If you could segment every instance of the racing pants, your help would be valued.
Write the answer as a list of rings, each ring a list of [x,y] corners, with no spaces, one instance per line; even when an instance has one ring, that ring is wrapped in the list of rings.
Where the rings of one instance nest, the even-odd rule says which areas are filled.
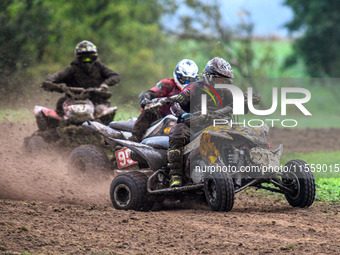
[[[181,124],[176,124],[171,130],[169,136],[169,148],[167,153],[168,161],[168,166],[170,169],[170,175],[176,175],[183,176],[183,151],[184,147],[188,142],[190,138],[190,128],[184,123],[179,123]]]

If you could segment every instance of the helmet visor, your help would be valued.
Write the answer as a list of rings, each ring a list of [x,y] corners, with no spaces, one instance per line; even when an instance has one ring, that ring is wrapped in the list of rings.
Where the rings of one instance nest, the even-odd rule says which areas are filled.
[[[215,84],[227,84],[229,79],[225,77],[217,76],[212,76],[212,82]]]
[[[96,60],[97,58],[97,54],[93,53],[87,53],[85,54],[78,54],[78,56],[77,56],[80,61],[83,62],[92,62]]]
[[[211,75],[203,74],[203,77],[204,79],[207,83],[208,84],[212,86],[216,84],[229,84],[230,82],[229,78],[216,75]]]
[[[183,76],[179,78],[179,80],[181,83],[182,84],[189,84],[193,82],[198,80],[198,77],[187,77]]]

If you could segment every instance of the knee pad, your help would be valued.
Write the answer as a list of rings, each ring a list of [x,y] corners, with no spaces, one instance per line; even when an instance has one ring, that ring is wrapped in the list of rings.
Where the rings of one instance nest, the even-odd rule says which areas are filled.
[[[182,149],[171,149],[173,150],[168,150],[167,154],[168,160],[169,163],[174,162],[182,162],[183,155],[182,154]]]

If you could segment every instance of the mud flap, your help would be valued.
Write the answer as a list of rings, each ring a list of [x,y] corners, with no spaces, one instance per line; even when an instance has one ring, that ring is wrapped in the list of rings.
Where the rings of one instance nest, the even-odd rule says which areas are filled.
[[[107,115],[112,114],[116,112],[118,108],[117,106],[113,107],[110,107],[103,110],[102,110],[98,116],[96,116],[96,118],[100,118]]]
[[[56,112],[57,111],[51,110],[53,109],[48,109],[48,108],[36,105],[34,108],[34,112],[35,116],[41,116],[45,118],[50,118],[55,119],[59,121],[62,119]]]
[[[87,121],[82,124],[82,127],[93,132],[97,132],[104,136],[105,137],[119,138],[123,138],[123,136],[121,132],[111,128],[99,122],[93,121]]]
[[[280,166],[280,162],[283,151],[283,146],[281,143],[280,145],[276,150],[272,151],[258,147],[252,148],[250,151],[250,157],[253,162],[259,165],[264,165],[268,167],[274,167],[272,168],[278,167]]]
[[[157,170],[167,163],[167,150],[160,149],[156,149],[150,146],[130,141],[126,140],[117,139],[113,138],[108,138],[111,140],[123,146],[128,148],[136,153],[141,157],[146,160],[151,170]]]
[[[119,169],[123,169],[132,165],[134,165],[138,163],[138,162],[133,160],[130,158],[130,154],[131,150],[130,149],[125,147],[119,150],[115,151],[115,154],[117,165]]]

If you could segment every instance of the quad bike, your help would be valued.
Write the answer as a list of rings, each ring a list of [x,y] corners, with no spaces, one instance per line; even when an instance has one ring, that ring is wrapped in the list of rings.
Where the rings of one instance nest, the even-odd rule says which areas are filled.
[[[139,169],[139,165],[143,164],[143,160],[138,161],[130,159],[130,149],[112,141],[110,138],[116,138],[124,140],[128,140],[132,135],[132,129],[137,118],[133,117],[126,121],[117,121],[111,122],[108,126],[96,121],[87,121],[82,124],[83,128],[103,137],[106,142],[101,145],[82,145],[74,149],[71,153],[69,159],[69,170],[71,174],[84,176],[88,174],[91,178],[101,173],[111,171],[116,168],[118,172],[125,170]],[[172,127],[177,123],[177,118],[172,115],[168,115],[163,118],[159,116],[158,120],[151,124],[143,137],[141,144],[154,144],[154,139],[151,137],[156,137],[161,138],[156,142],[162,146],[168,146],[168,136]],[[156,98],[144,107],[144,111],[151,111],[158,115],[159,113],[158,109],[164,105],[169,103],[174,97],[164,97],[162,98]],[[162,145],[162,140],[165,143]]]
[[[117,110],[117,107],[109,107],[103,104],[95,105],[89,99],[93,97],[99,97],[104,100],[106,100],[110,98],[112,94],[111,92],[97,88],[86,88],[68,87],[49,82],[45,82],[44,85],[49,87],[49,90],[65,94],[65,96],[59,99],[57,105],[64,114],[58,114],[55,110],[36,105],[34,109],[34,113],[38,129],[32,136],[25,138],[24,146],[30,150],[46,147],[48,143],[57,143],[62,146],[73,146],[85,143],[102,143],[102,138],[85,131],[81,128],[81,124],[85,121],[97,120],[104,124],[110,123],[113,119]]]
[[[134,153],[130,157],[134,159],[133,155],[137,155],[136,160],[141,161],[141,170],[133,171],[117,175],[113,180],[110,187],[110,198],[115,208],[125,210],[150,210],[156,201],[162,201],[166,198],[178,199],[186,196],[203,197],[211,208],[215,211],[230,211],[233,207],[235,194],[249,187],[254,187],[284,194],[289,204],[294,207],[310,207],[315,199],[315,182],[314,177],[307,164],[301,160],[291,160],[282,167],[280,161],[283,150],[282,144],[275,150],[270,150],[266,138],[269,128],[268,126],[256,127],[220,125],[203,128],[190,138],[190,142],[184,147],[183,186],[171,188],[169,186],[170,178],[167,163],[167,146],[164,141],[169,137],[152,137],[154,143],[142,144],[117,138],[108,138],[113,143],[117,143],[128,148]],[[207,116],[195,116],[190,119],[191,127],[196,126],[204,120]],[[142,172],[143,168],[147,168],[150,173]],[[231,113],[231,107],[224,114]]]

